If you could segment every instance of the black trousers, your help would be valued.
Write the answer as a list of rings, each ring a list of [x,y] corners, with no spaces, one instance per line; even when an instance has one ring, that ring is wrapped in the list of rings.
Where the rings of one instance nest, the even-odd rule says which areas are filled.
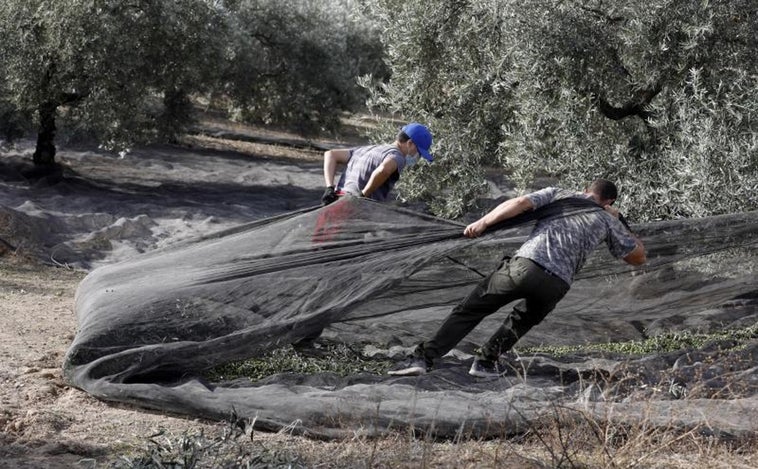
[[[431,339],[419,345],[415,353],[422,356],[429,362],[446,354],[454,347],[487,316],[494,313],[504,306],[516,300],[523,300],[516,304],[500,326],[481,349],[481,354],[484,359],[495,360],[501,354],[511,349],[519,339],[533,327],[541,322],[570,289],[568,284],[529,259],[517,258],[503,261],[497,269],[477,285],[462,302],[457,305]]]

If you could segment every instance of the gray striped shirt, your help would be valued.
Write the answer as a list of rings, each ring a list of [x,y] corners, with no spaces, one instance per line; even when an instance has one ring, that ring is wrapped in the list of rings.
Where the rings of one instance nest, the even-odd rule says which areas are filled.
[[[622,258],[631,253],[636,246],[636,239],[623,225],[619,220],[603,210],[576,213],[566,216],[549,217],[539,220],[525,243],[518,250],[514,256],[527,258],[539,264],[553,273],[570,285],[574,276],[584,265],[588,256],[604,240],[611,254],[617,258]],[[571,197],[589,198],[589,194],[575,192],[553,187],[549,187],[526,195],[533,204],[536,209],[555,201]]]
[[[388,144],[359,147],[350,149],[350,158],[338,184],[337,188],[354,195],[359,195],[368,182],[373,171],[387,158],[391,158],[396,162],[398,169],[384,183],[371,194],[370,198],[379,201],[385,201],[396,182],[405,166],[405,157],[396,146]]]

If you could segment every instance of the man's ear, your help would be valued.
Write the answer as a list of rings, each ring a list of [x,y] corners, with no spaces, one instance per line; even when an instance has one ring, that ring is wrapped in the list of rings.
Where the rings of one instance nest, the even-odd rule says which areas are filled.
[[[403,154],[403,156],[407,156],[410,152],[410,145],[413,143],[410,139],[403,142],[398,146]]]

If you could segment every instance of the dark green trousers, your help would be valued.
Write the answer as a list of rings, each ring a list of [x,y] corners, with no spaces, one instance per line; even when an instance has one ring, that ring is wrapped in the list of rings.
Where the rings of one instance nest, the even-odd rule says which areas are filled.
[[[516,300],[523,300],[516,304],[500,326],[482,348],[482,357],[493,361],[501,354],[511,349],[519,339],[533,327],[541,322],[570,289],[568,284],[529,259],[515,258],[510,260],[504,260],[496,270],[480,282],[466,298],[456,306],[433,337],[419,346],[416,351],[416,355],[422,355],[430,362],[446,354],[454,347],[487,316],[494,313],[504,306]]]

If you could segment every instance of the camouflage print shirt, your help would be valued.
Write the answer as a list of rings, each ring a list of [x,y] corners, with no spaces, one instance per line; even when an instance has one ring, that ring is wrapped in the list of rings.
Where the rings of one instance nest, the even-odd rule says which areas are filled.
[[[617,258],[622,258],[631,253],[636,246],[636,240],[618,219],[603,210],[576,213],[566,216],[547,217],[539,221],[525,243],[518,250],[514,256],[531,259],[563,280],[570,285],[575,274],[579,272],[589,255],[604,240],[612,255]],[[555,201],[571,197],[589,198],[588,194],[575,192],[553,187],[549,187],[526,195],[533,204],[536,209]]]
[[[387,158],[392,158],[397,164],[398,169],[384,183],[371,194],[370,198],[379,201],[385,201],[405,166],[405,157],[395,145],[374,145],[350,149],[350,158],[338,184],[337,188],[354,195],[358,195],[367,184],[373,171]]]

